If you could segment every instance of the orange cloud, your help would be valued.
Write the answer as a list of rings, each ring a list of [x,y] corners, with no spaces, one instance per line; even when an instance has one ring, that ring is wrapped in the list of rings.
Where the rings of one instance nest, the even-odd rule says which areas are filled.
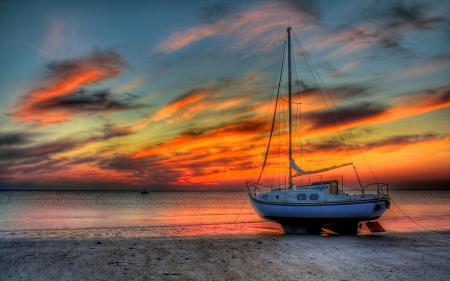
[[[172,52],[186,47],[196,42],[206,38],[218,35],[227,36],[232,36],[236,39],[236,47],[244,47],[252,44],[254,50],[267,50],[271,48],[280,41],[280,30],[283,31],[289,24],[301,27],[301,31],[315,27],[311,24],[307,24],[307,21],[311,20],[312,16],[304,12],[292,9],[289,5],[282,3],[264,3],[256,6],[249,10],[229,15],[212,23],[199,25],[183,31],[175,33],[158,45],[156,49],[157,52]],[[293,13],[297,14],[290,19],[284,15]],[[258,42],[258,44],[253,43]]]
[[[174,139],[151,147],[141,152],[135,153],[134,158],[148,157],[158,155],[169,155],[179,153],[185,153],[197,148],[208,148],[221,147],[231,145],[237,141],[238,142],[248,141],[258,135],[265,124],[262,120],[255,120],[251,121],[243,121],[239,123],[235,123],[223,125],[211,130],[206,129],[197,131],[190,131],[180,135]]]
[[[140,130],[146,127],[153,122],[161,121],[165,121],[168,123],[172,123],[176,120],[181,120],[192,117],[195,114],[201,111],[206,109],[206,106],[200,102],[207,96],[207,92],[203,90],[193,90],[174,100],[170,102],[145,119],[135,122],[135,124],[130,126],[133,130]]]
[[[252,120],[238,121],[218,126],[214,128],[194,130],[183,133],[174,138],[135,153],[131,158],[136,160],[143,159],[154,159],[164,166],[180,174],[176,179],[177,183],[181,185],[198,184],[231,184],[255,178],[259,171],[265,148],[267,144],[267,132],[269,128],[265,120],[256,118]],[[399,98],[395,100],[392,106],[382,108],[371,113],[368,105],[362,106],[361,112],[369,112],[367,115],[351,112],[355,117],[339,127],[343,130],[365,125],[392,121],[425,113],[450,106],[447,89],[443,88],[433,91],[410,94],[407,98]],[[315,159],[307,166],[311,169],[342,162],[349,155],[343,150],[346,146],[353,154],[365,151],[370,154],[393,153],[398,150],[403,151],[405,147],[419,143],[442,143],[442,138],[432,134],[420,136],[409,135],[393,137],[374,141],[363,144],[359,148],[338,143],[310,144],[311,149],[305,150],[303,156],[310,160]],[[277,127],[273,137],[271,151],[265,173],[267,177],[277,177],[287,172],[287,165],[279,165],[280,158],[287,157],[287,135],[285,129]],[[327,134],[335,132],[337,128],[331,123],[324,123],[316,128],[309,127],[302,134],[302,138],[310,138],[319,134]]]
[[[180,111],[188,108],[203,99],[206,95],[206,93],[202,91],[192,91],[175,100],[171,102],[161,109],[156,112],[152,117],[152,121],[158,121],[167,119],[173,117]]]
[[[42,80],[37,87],[24,95],[19,106],[13,109],[13,113],[14,117],[21,121],[35,121],[39,124],[49,124],[64,121],[75,112],[63,107],[50,110],[45,107],[49,104],[53,104],[56,99],[72,95],[80,88],[115,76],[125,69],[125,66],[118,54],[112,51],[96,51],[92,55],[82,58],[48,64],[48,73],[45,79]]]
[[[450,103],[449,89],[445,88],[431,90],[409,94],[406,96],[402,96],[396,99],[391,106],[383,108],[375,108],[371,109],[370,104],[363,103],[359,105],[358,104],[351,106],[357,111],[356,118],[350,116],[356,113],[349,109],[343,109],[338,108],[330,110],[336,120],[337,126],[330,115],[325,123],[320,123],[319,126],[314,127],[310,125],[305,129],[308,136],[330,133],[340,130],[344,130],[358,126],[371,125],[399,120],[427,113],[433,111],[449,107]],[[319,114],[324,116],[328,116],[328,111],[324,111]]]

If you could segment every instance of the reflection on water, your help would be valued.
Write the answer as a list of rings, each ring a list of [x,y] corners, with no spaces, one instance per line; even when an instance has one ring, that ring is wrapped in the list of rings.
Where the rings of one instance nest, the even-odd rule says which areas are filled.
[[[56,230],[70,234],[91,232],[97,235],[171,236],[214,235],[259,235],[263,234],[276,235],[282,234],[282,229],[277,224],[264,221],[254,212],[249,203],[245,192],[158,192],[146,194],[135,192],[0,192],[0,231],[15,231],[40,230],[46,233]],[[399,232],[424,231],[424,228],[439,231],[450,230],[450,191],[395,191],[391,193],[395,203],[380,221],[386,230]],[[406,218],[402,211],[410,217]]]

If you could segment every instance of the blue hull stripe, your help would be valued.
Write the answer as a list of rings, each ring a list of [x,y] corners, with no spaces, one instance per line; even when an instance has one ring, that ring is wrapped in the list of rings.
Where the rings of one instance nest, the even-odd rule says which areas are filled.
[[[250,195],[251,200],[261,204],[273,205],[288,206],[313,206],[334,205],[346,205],[355,204],[374,203],[379,202],[388,201],[388,199],[380,199],[360,200],[345,201],[337,202],[327,202],[307,203],[287,203],[279,202],[281,203],[274,202],[270,202],[259,200],[251,196]]]

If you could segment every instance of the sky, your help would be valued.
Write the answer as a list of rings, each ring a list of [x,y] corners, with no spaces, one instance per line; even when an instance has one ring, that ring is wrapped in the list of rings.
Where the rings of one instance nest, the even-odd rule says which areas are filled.
[[[293,66],[294,158],[303,169],[311,170],[352,161],[364,185],[374,182],[386,182],[396,188],[419,188],[450,187],[450,5],[448,1],[353,1],[0,1],[0,8],[0,168],[0,188],[115,189],[145,188],[161,190],[182,189],[220,190],[245,188],[245,182],[258,180],[267,145],[275,106],[277,85],[288,25],[293,28]],[[284,183],[288,167],[286,117],[287,80],[284,69],[272,140],[262,182],[277,185]],[[324,173],[323,178],[343,178],[348,185],[355,186],[357,179],[351,166]],[[300,47],[300,42],[317,72],[311,71]],[[310,178],[296,179],[296,183],[314,181]],[[326,90],[321,91],[315,81]]]

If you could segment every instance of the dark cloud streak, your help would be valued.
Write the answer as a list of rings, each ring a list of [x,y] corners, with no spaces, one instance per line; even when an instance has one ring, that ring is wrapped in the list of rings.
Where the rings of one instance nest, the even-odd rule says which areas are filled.
[[[111,49],[95,49],[93,53],[86,57],[59,61],[54,61],[47,64],[47,70],[46,77],[53,80],[60,81],[72,76],[77,75],[82,72],[93,67],[101,70],[101,78],[105,78],[114,76],[121,72],[126,66],[120,55],[115,51]]]
[[[113,111],[119,111],[137,108],[141,106],[130,104],[129,102],[118,100],[110,90],[94,90],[80,89],[74,93],[54,98],[50,98],[38,103],[36,103],[32,106],[37,110],[50,110],[61,109],[68,110],[72,112],[90,112]]]
[[[5,146],[20,145],[29,143],[32,137],[32,134],[23,132],[0,132],[0,147]]]
[[[306,123],[311,124],[313,130],[334,126],[336,122],[339,123],[343,122],[346,123],[350,123],[366,119],[380,115],[386,112],[387,108],[385,105],[367,102],[363,102],[355,105],[351,105],[339,107],[333,109],[320,111],[310,112],[304,114],[306,121]]]
[[[423,134],[396,135],[382,139],[364,143],[358,143],[353,139],[348,139],[346,138],[342,139],[335,137],[322,140],[321,142],[309,143],[305,145],[305,153],[331,153],[341,151],[345,149],[352,151],[359,151],[370,150],[380,148],[385,148],[391,151],[409,145],[419,143],[445,139],[446,135],[441,135],[434,133],[426,133]]]

